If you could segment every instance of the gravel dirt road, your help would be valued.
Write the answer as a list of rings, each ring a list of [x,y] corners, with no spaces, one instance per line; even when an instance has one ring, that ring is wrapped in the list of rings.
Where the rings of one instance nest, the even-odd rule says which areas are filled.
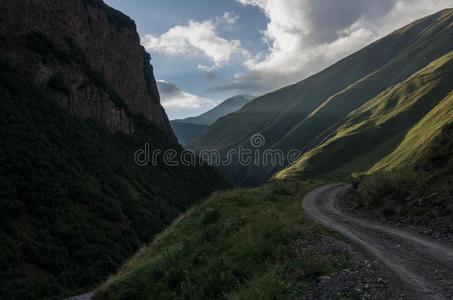
[[[311,192],[304,198],[303,207],[306,214],[311,218],[329,228],[341,234],[358,246],[374,259],[382,263],[385,268],[395,276],[396,280],[394,286],[405,294],[408,299],[453,299],[453,246],[446,244],[404,229],[398,228],[375,221],[357,217],[341,207],[339,203],[340,195],[348,189],[349,185],[342,184],[321,187]]]

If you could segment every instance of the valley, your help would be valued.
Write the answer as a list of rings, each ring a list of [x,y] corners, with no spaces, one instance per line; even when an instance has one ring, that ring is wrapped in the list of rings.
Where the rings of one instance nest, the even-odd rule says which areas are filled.
[[[172,120],[171,125],[177,137],[180,144],[184,146],[186,145],[190,145],[193,139],[199,135],[211,125],[216,122],[220,118],[233,113],[241,109],[252,100],[253,96],[243,95],[239,95],[228,99],[202,115],[196,117],[192,117],[180,120]]]
[[[275,13],[288,13],[287,1],[268,8],[269,1],[229,1],[193,3],[194,9],[175,2],[136,3],[96,0],[0,1],[0,300],[35,300],[264,299],[453,299],[453,9],[434,3],[429,15],[407,18],[412,21],[404,26],[379,26],[394,30],[354,45],[353,50],[335,57],[324,69],[299,77],[284,62],[291,50],[279,52],[282,40],[275,36],[283,29],[285,38],[298,34],[300,39],[283,39],[288,50],[333,37],[326,30],[335,24],[310,24],[321,30],[302,33],[296,25],[277,23]],[[364,12],[350,26],[339,31],[335,51],[325,52],[325,46],[291,64],[296,68],[309,56],[311,65],[342,48],[356,27],[377,21]],[[261,73],[267,63],[276,59],[293,78],[270,93],[258,88],[258,81],[279,83],[283,73]],[[227,163],[209,165],[205,150]],[[138,157],[143,154],[159,158],[144,164]],[[113,7],[127,8],[139,22]],[[248,164],[230,154],[249,155]],[[159,88],[159,81],[171,87],[165,94]],[[187,24],[177,19],[190,12]],[[309,3],[295,1],[291,10]],[[243,12],[240,17],[224,6]],[[267,152],[275,157],[263,163]],[[200,22],[201,14],[207,14],[210,18]],[[335,11],[337,18],[349,16]],[[266,44],[267,52],[256,50]],[[242,22],[259,22],[245,26]]]

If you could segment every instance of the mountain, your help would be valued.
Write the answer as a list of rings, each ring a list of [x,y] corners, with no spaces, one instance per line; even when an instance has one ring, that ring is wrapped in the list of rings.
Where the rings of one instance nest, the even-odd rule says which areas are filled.
[[[171,125],[179,141],[182,145],[186,145],[188,143],[196,136],[219,119],[227,115],[235,112],[239,110],[245,106],[254,97],[245,95],[239,95],[234,97],[233,97],[226,100],[214,108],[205,113],[201,114],[200,116],[187,118],[182,120],[172,120]]]
[[[3,24],[0,31],[4,45],[11,34],[23,38],[17,41],[8,40],[12,49],[14,43],[23,43],[15,48],[16,52],[3,53],[12,61],[22,60],[23,49],[33,51],[36,55],[42,57],[40,61],[31,59],[20,63],[30,63],[29,69],[40,73],[35,79],[41,84],[47,81],[59,92],[65,96],[64,104],[68,111],[78,114],[83,118],[94,119],[113,130],[132,132],[133,127],[129,117],[133,114],[140,113],[169,134],[173,135],[165,112],[161,106],[152,67],[148,62],[150,58],[140,43],[134,21],[98,0],[71,1],[66,3],[56,3],[56,1],[46,0],[38,2],[32,1],[23,1],[19,4],[12,1],[1,2]],[[64,80],[66,85],[61,84]]]
[[[142,167],[133,159],[137,150],[144,149],[151,151],[171,149],[181,152],[160,101],[148,55],[141,46],[134,22],[129,18],[98,0],[77,0],[69,1],[49,0],[37,1],[0,1],[0,15],[2,22],[0,29],[0,195],[0,299],[57,299],[90,289],[98,282],[116,270],[136,249],[149,240],[182,212],[214,191],[228,186],[224,178],[211,168],[197,165],[170,167],[160,159]]]
[[[391,235],[388,240],[389,250],[397,238],[412,239],[406,249],[412,249],[414,239],[406,233],[418,231],[419,251],[412,258],[430,261],[430,265],[445,264],[422,253],[428,244],[438,247],[453,234],[453,147],[453,48],[452,40],[453,10],[446,10],[405,27],[301,83],[256,99],[239,111],[218,120],[189,145],[198,150],[202,141],[222,151],[248,145],[252,128],[264,126],[259,132],[265,136],[268,148],[287,151],[293,147],[304,153],[295,163],[276,174],[271,182],[260,187],[235,189],[215,194],[190,210],[132,257],[119,272],[110,277],[94,291],[94,299],[178,299],[182,298],[217,299],[221,298],[236,299],[306,299],[361,298],[377,294],[377,298],[418,297],[420,290],[412,295],[405,285],[393,284],[390,277],[382,276],[379,264],[389,262],[382,257],[395,254],[405,258],[404,243],[399,243],[396,252],[384,251],[377,259],[375,267],[356,258],[360,252],[352,245],[336,240],[337,234],[332,234],[308,217],[314,218],[331,229],[378,226],[371,242],[382,239],[382,234]],[[239,163],[224,171],[242,184],[256,183],[273,173],[273,169],[255,167],[239,168]],[[342,234],[358,241],[369,240],[367,236],[350,230]],[[340,180],[351,182],[351,186],[332,184]],[[422,269],[412,275],[422,278],[426,270]],[[424,289],[431,284],[429,279],[422,279]],[[256,150],[262,141],[249,142]],[[371,254],[383,249],[368,247]],[[375,291],[372,284],[377,282],[381,288]],[[398,274],[399,268],[385,270]],[[287,110],[278,106],[286,101]],[[332,183],[319,189],[314,187]],[[356,284],[363,280],[363,288]],[[382,288],[382,281],[390,283]],[[239,137],[229,136],[235,132]]]
[[[450,235],[453,231],[453,223],[451,217],[453,210],[452,192],[453,180],[453,89],[451,84],[453,76],[453,51],[450,51],[404,81],[386,90],[343,119],[340,126],[336,129],[317,146],[303,155],[296,163],[276,174],[273,179],[291,180],[321,177],[330,180],[340,178],[344,180],[352,175],[353,188],[346,193],[345,200],[351,207],[364,215],[396,224],[404,224],[424,228],[424,233],[431,233],[435,238]]]
[[[392,249],[398,234],[408,238],[405,232],[424,231],[416,236],[423,241],[421,249],[434,240],[438,246],[444,236],[447,241],[453,231],[452,215],[453,211],[453,93],[451,82],[453,75],[453,50],[401,82],[384,91],[344,118],[339,127],[320,145],[307,153],[294,165],[278,174],[273,182],[259,187],[235,189],[215,194],[190,210],[132,257],[119,272],[110,277],[94,291],[94,300],[127,299],[176,299],[185,298],[210,299],[290,299],[294,298],[325,299],[361,297],[362,289],[348,285],[346,269],[354,269],[354,274],[360,274],[366,283],[364,295],[378,295],[379,299],[400,297],[413,298],[400,283],[389,284],[378,292],[369,287],[376,281],[382,287],[382,276],[378,268],[373,269],[370,264],[353,265],[360,251],[349,252],[338,250],[352,247],[346,243],[340,243],[334,239],[334,235],[308,218],[307,211],[300,208],[301,199],[310,191],[304,202],[311,199],[330,200],[327,190],[334,190],[335,184],[312,190],[318,185],[324,185],[336,177],[343,180],[355,172],[371,171],[378,174],[353,179],[351,188],[341,200],[363,213],[357,216],[333,204],[331,214],[336,216],[335,225],[352,223],[352,226],[375,226],[384,221],[399,225],[386,224],[386,231],[377,231],[378,240],[393,229],[389,244]],[[358,240],[364,237],[362,230],[359,235],[348,235]],[[372,223],[367,223],[366,214],[373,215]],[[328,216],[320,214],[320,218],[329,223]],[[397,231],[411,225],[410,230]],[[327,297],[315,289],[326,291]],[[435,240],[425,236],[432,233]],[[415,258],[427,256],[418,254]]]
[[[252,96],[244,95],[239,95],[228,99],[224,101],[220,104],[214,108],[205,113],[201,114],[200,116],[196,117],[187,118],[183,120],[173,120],[179,123],[179,121],[187,123],[203,125],[207,125],[207,126],[211,125],[219,119],[229,114],[236,112],[242,108],[254,98]]]
[[[203,125],[190,123],[185,123],[185,122],[181,120],[182,121],[171,121],[170,123],[174,132],[175,133],[180,144],[184,146],[188,144],[194,137],[198,135],[202,132],[208,127],[207,125]]]
[[[453,32],[453,9],[447,9],[406,26],[377,41],[319,73],[298,83],[257,98],[241,110],[218,121],[191,142],[190,147],[196,151],[203,149],[216,149],[225,155],[230,150],[249,146],[250,136],[259,133],[265,137],[266,143],[262,149],[277,149],[285,153],[293,149],[307,152],[314,148],[339,127],[346,116],[386,90],[402,82],[435,60],[453,50],[452,38]],[[239,184],[258,184],[270,178],[281,167],[269,166],[256,166],[244,167],[236,164],[224,169],[226,175]]]
[[[331,134],[323,143],[306,153],[293,165],[277,174],[275,178],[286,178],[295,176],[314,177],[321,175],[349,174],[356,172],[391,170],[405,167],[417,161],[417,158],[445,128],[453,123],[453,92],[451,82],[453,75],[453,51],[436,60],[423,69],[399,84],[388,89],[358,109],[352,112],[342,121],[342,125]]]

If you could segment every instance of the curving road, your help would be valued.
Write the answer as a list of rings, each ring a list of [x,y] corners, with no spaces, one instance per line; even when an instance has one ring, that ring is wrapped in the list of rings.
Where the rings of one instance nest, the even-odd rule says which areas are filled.
[[[329,228],[341,234],[363,248],[368,254],[381,263],[396,276],[400,283],[399,287],[409,299],[453,299],[453,247],[414,233],[377,222],[357,217],[346,211],[341,209],[337,202],[341,193],[347,190],[351,186],[344,184],[340,185],[331,185],[319,188],[311,192],[304,198],[303,207],[306,214],[311,218]]]

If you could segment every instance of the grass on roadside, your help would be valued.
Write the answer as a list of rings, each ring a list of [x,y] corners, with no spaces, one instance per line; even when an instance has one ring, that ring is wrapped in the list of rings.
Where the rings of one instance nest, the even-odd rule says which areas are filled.
[[[118,273],[97,289],[94,300],[131,299],[275,299],[294,298],[302,295],[315,284],[319,276],[330,275],[343,268],[346,260],[339,258],[339,253],[319,254],[314,247],[315,240],[325,232],[323,228],[307,219],[303,214],[300,201],[306,193],[316,187],[319,183],[276,183],[259,188],[245,189],[237,189],[215,194],[204,202],[195,207],[184,215],[146,247],[142,248]]]
[[[436,231],[453,234],[453,151],[453,123],[446,126],[417,152],[412,155],[413,159],[408,167],[359,177],[354,180],[354,188],[346,194],[346,199],[352,208],[359,209],[376,217],[382,218],[395,223],[405,223],[414,225],[427,226]]]

